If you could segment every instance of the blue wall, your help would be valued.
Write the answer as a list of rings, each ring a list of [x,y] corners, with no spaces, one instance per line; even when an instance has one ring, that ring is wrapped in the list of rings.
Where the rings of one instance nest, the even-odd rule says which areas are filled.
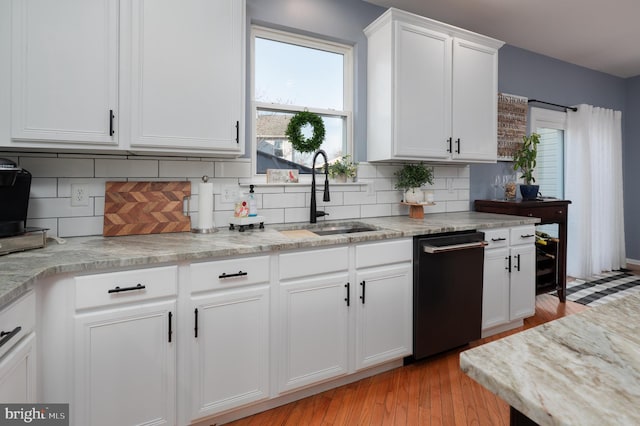
[[[632,79],[623,79],[581,67],[511,46],[506,45],[500,50],[499,67],[499,91],[554,103],[566,105],[585,103],[623,111],[623,141],[625,200],[625,217],[627,258],[640,260],[640,203],[634,183],[640,181],[640,113],[640,76]],[[366,158],[366,39],[362,30],[386,9],[359,0],[247,0],[247,22],[318,36],[352,45],[355,50],[355,90],[354,113],[355,159],[363,162]],[[510,170],[510,163],[500,162],[496,164],[471,165],[471,200],[492,197],[491,183],[494,176]],[[247,105],[250,105],[250,87],[247,83]],[[247,153],[251,152],[251,143],[247,140]],[[248,109],[246,122],[250,123],[250,110]],[[249,51],[246,62],[250,64]]]

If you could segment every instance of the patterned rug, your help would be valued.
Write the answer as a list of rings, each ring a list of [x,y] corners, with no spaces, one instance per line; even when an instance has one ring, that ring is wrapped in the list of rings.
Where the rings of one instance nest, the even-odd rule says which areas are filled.
[[[567,283],[567,300],[590,306],[598,306],[623,297],[631,293],[640,292],[640,276],[623,271],[613,271],[611,272],[604,272],[598,275],[593,276],[589,281],[578,279]]]

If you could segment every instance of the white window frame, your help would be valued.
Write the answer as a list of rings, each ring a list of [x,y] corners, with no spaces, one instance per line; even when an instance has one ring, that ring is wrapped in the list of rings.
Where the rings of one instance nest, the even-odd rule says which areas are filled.
[[[251,39],[250,43],[251,57],[251,67],[250,71],[251,79],[251,155],[252,181],[259,183],[266,183],[266,175],[257,173],[257,147],[256,126],[257,108],[266,109],[278,112],[299,111],[307,110],[317,114],[344,118],[346,125],[346,154],[354,155],[353,126],[354,84],[353,47],[347,45],[283,31],[254,25],[251,29]],[[255,97],[255,37],[268,39],[315,49],[322,50],[343,55],[344,60],[343,73],[343,110],[339,111],[332,109],[321,109],[305,106],[275,104],[277,103],[256,102]],[[300,175],[300,182],[311,182],[311,177],[307,175]]]

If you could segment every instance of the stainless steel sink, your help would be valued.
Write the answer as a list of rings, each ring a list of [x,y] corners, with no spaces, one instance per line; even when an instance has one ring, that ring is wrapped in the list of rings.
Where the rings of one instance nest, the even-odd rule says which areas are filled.
[[[320,224],[309,224],[284,226],[279,228],[279,232],[291,237],[296,237],[313,236],[312,233],[316,236],[323,236],[345,234],[349,234],[376,231],[380,230],[381,228],[358,222],[344,222],[346,223]]]

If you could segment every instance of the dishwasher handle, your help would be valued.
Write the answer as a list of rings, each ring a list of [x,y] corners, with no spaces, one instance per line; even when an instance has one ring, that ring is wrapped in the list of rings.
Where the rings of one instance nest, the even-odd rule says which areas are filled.
[[[451,251],[463,250],[475,248],[482,248],[487,246],[489,242],[483,241],[476,241],[478,242],[463,243],[459,244],[455,244],[444,246],[439,246],[439,247],[427,244],[423,244],[422,248],[424,252],[429,254],[433,254]]]

